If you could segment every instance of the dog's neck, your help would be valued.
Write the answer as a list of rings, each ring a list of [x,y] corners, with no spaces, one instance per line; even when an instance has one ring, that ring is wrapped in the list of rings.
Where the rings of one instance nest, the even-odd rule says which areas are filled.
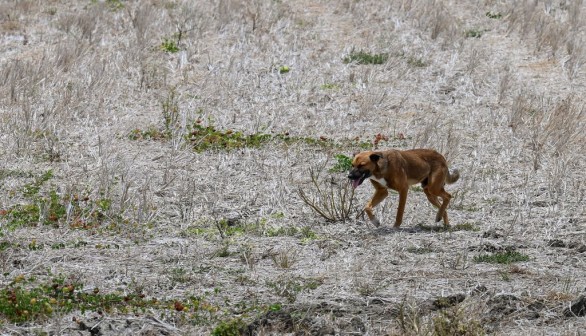
[[[369,178],[373,181],[374,181],[380,184],[384,187],[387,187],[387,183],[384,177],[377,178],[375,175],[371,175]]]

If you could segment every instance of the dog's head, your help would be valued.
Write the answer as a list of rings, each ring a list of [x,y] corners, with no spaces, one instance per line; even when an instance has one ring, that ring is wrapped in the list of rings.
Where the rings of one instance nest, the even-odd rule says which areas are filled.
[[[348,176],[351,181],[353,188],[356,188],[364,182],[368,178],[373,175],[379,170],[378,162],[382,157],[382,153],[378,152],[367,151],[365,152],[357,153],[354,157],[352,163],[352,168]]]

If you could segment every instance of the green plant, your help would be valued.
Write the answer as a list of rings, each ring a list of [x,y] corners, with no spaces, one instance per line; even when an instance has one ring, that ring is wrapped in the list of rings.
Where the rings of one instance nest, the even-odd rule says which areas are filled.
[[[177,43],[174,39],[169,39],[165,38],[161,44],[160,49],[166,52],[171,53],[175,53],[179,51],[180,50]]]
[[[339,85],[331,83],[325,83],[320,86],[320,88],[326,90],[335,89],[339,89],[340,87]]]
[[[482,36],[483,32],[480,30],[474,29],[470,29],[465,32],[465,37],[468,38],[479,38]]]
[[[500,19],[502,18],[502,14],[499,12],[493,12],[489,11],[485,13],[486,16],[491,19]]]
[[[106,0],[106,3],[109,5],[110,9],[114,11],[119,10],[124,8],[124,5],[121,0]]]
[[[352,167],[352,158],[349,157],[343,154],[338,154],[334,156],[337,162],[336,163],[329,171],[333,173],[340,172],[348,172]]]
[[[290,70],[291,69],[287,66],[281,66],[279,69],[279,73],[284,74],[284,73],[288,73]]]
[[[211,333],[212,336],[241,336],[241,330],[247,325],[240,318],[236,318],[228,321],[222,321],[215,327]]]
[[[530,257],[524,254],[514,251],[505,251],[503,252],[498,252],[491,254],[482,254],[474,257],[474,261],[479,263],[482,262],[487,263],[508,264],[516,262],[528,261]]]
[[[38,177],[36,177],[34,182],[27,184],[23,187],[23,196],[30,199],[37,196],[42,186],[49,180],[53,177],[53,173],[51,169],[46,172]]]
[[[305,290],[313,290],[320,286],[322,282],[317,279],[310,279],[294,278],[288,277],[286,278],[280,278],[275,281],[269,281],[265,284],[270,288],[273,289],[276,294],[287,299],[291,303],[295,302],[298,294]]]
[[[347,64],[349,63],[364,64],[369,64],[378,65],[383,64],[387,61],[389,56],[387,53],[375,54],[368,53],[368,52],[352,50],[347,56],[343,58],[343,62]]]
[[[53,279],[50,282],[34,285],[34,278],[27,279],[21,275],[15,278],[9,285],[0,290],[0,316],[13,323],[21,323],[33,320],[38,321],[48,320],[57,309],[61,314],[79,310],[83,315],[86,311],[97,312],[110,312],[115,309],[120,312],[144,312],[148,309],[177,310],[176,300],[168,300],[148,299],[140,292],[124,295],[116,293],[110,293],[102,294],[98,288],[89,291],[83,290],[83,285],[71,277],[67,278],[61,276]],[[189,311],[196,312],[201,306],[190,305],[191,307],[184,306],[180,311],[185,312]]]
[[[213,125],[203,126],[200,118],[188,127],[189,132],[185,137],[195,151],[201,152],[208,150],[230,150],[248,147],[259,147],[274,138],[269,134],[259,133],[255,133],[247,135],[240,131],[226,130],[225,131],[216,129]]]

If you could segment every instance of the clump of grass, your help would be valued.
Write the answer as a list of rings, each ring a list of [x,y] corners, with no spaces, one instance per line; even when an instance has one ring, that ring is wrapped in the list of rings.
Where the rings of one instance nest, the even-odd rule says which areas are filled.
[[[350,63],[362,64],[367,65],[367,64],[376,65],[384,64],[388,59],[389,55],[386,53],[374,54],[362,51],[358,51],[352,50],[347,56],[343,58],[343,62],[347,64]]]
[[[273,254],[271,254],[271,259],[276,267],[283,269],[288,269],[292,267],[297,261],[297,252],[293,250],[294,251],[286,250],[282,250],[277,253]]]
[[[168,53],[175,53],[179,51],[180,50],[177,43],[174,39],[169,39],[165,38],[161,44],[160,49]]]
[[[339,85],[331,83],[325,83],[320,86],[320,88],[326,90],[335,89],[339,89],[340,87]]]
[[[246,325],[241,318],[235,318],[225,321],[220,321],[212,331],[211,334],[213,336],[237,336],[242,335],[242,331],[246,326]]]
[[[465,32],[465,37],[468,38],[480,38],[483,34],[484,33],[480,30],[476,29],[471,29],[466,31]]]
[[[485,335],[485,331],[483,327],[483,324],[480,318],[476,318],[460,306],[457,306],[452,308],[441,310],[437,316],[433,317],[432,321],[433,329],[433,335],[440,336],[450,336],[455,335],[468,336]]]
[[[482,262],[486,263],[507,264],[511,264],[509,263],[528,261],[530,257],[517,251],[505,251],[503,252],[498,252],[491,254],[482,254],[474,257],[474,261],[479,263]]]
[[[288,302],[293,303],[295,302],[298,294],[305,290],[313,290],[320,286],[322,282],[321,280],[313,278],[307,279],[286,277],[288,278],[280,278],[275,281],[269,281],[265,284],[274,291],[277,295],[282,297],[288,300]]]
[[[427,64],[423,59],[414,57],[409,57],[407,60],[407,64],[414,67],[426,67],[427,65]]]
[[[164,140],[169,138],[169,134],[162,131],[151,125],[148,129],[144,130],[138,128],[134,129],[127,135],[130,140]]]
[[[485,16],[491,19],[500,19],[502,18],[502,14],[499,12],[493,12],[489,11],[485,13]]]
[[[120,10],[124,8],[124,5],[121,0],[106,0],[106,2],[110,8],[111,10],[115,11]]]

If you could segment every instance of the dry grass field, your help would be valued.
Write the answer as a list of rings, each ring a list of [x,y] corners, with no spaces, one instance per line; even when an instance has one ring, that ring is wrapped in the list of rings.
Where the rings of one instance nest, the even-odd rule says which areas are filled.
[[[581,0],[388,0],[223,0],[203,1],[159,0],[0,0],[0,333],[7,335],[584,335],[586,331],[586,98],[586,4]],[[348,159],[356,151],[375,148],[420,148],[436,148],[461,174],[460,180],[446,189],[454,196],[449,208],[451,228],[434,222],[435,212],[418,185],[411,188],[401,229],[392,230],[398,197],[394,193],[375,210],[383,225],[377,229],[358,214],[373,192],[369,182],[351,192],[347,180]]]

